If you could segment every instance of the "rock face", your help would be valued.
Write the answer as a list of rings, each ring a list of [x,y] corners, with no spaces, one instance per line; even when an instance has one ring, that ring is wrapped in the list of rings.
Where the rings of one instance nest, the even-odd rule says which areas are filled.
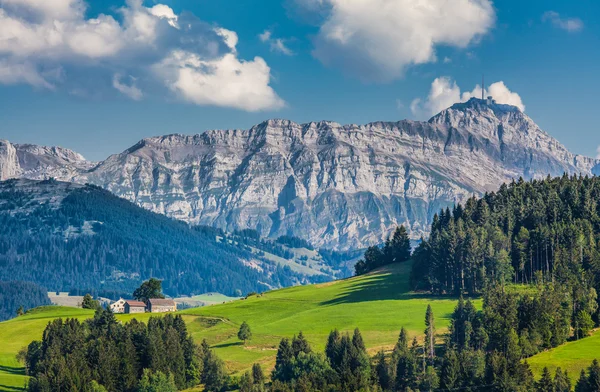
[[[253,228],[270,237],[290,234],[306,239],[318,246],[340,249],[358,248],[382,242],[396,225],[403,224],[409,226],[413,239],[426,234],[432,217],[441,207],[464,201],[468,196],[497,189],[502,183],[521,176],[526,179],[569,173],[595,174],[600,171],[600,161],[573,154],[537,126],[530,118],[515,107],[472,98],[468,103],[456,104],[425,122],[405,121],[343,126],[332,122],[300,124],[285,120],[269,120],[248,130],[209,131],[195,136],[171,135],[144,139],[131,148],[96,165],[85,161],[80,155],[64,149],[16,145],[17,166],[10,156],[10,143],[0,144],[0,178],[23,177],[36,179],[51,176],[61,180],[97,184],[148,209],[196,224],[213,225],[229,230]]]

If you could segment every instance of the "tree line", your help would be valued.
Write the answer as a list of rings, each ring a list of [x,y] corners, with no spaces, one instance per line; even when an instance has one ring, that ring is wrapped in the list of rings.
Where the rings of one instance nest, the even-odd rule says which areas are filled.
[[[224,389],[229,380],[223,362],[214,354],[205,341],[199,346],[194,343],[181,316],[151,317],[147,324],[134,320],[121,325],[110,310],[98,310],[93,318],[82,322],[75,319],[56,319],[50,322],[45,330],[41,341],[33,341],[18,356],[25,363],[27,375],[31,376],[27,390],[33,392],[80,392],[120,391],[127,392],[174,391],[194,387],[202,383],[208,391],[219,391]]]

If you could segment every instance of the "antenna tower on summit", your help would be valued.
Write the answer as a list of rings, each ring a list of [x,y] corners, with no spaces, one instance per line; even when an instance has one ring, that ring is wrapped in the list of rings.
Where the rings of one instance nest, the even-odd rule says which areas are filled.
[[[484,94],[485,88],[484,78],[484,74],[482,74],[482,84],[481,88],[482,90],[481,94],[482,98],[480,99],[485,100]]]

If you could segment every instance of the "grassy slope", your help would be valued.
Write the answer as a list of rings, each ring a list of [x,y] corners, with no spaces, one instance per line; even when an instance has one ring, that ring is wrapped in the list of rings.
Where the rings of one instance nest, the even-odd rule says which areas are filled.
[[[405,264],[391,267],[380,273],[318,285],[294,287],[270,292],[244,300],[201,308],[182,311],[190,332],[198,342],[205,337],[225,361],[230,371],[237,372],[246,370],[255,362],[261,363],[267,371],[274,363],[277,345],[281,337],[290,337],[302,330],[315,349],[322,350],[329,331],[335,328],[345,331],[352,331],[356,326],[360,328],[368,348],[373,353],[378,349],[392,347],[402,326],[406,327],[410,336],[421,336],[424,329],[424,315],[428,303],[432,304],[439,333],[443,333],[448,325],[448,319],[457,301],[446,299],[437,299],[408,293],[408,280],[410,265]],[[56,307],[48,307],[35,312],[0,324],[0,390],[15,390],[26,382],[22,369],[15,359],[16,353],[34,339],[40,339],[44,328],[51,319],[59,317],[76,317],[82,319],[92,317],[92,312],[79,309]],[[247,321],[253,329],[253,339],[244,347],[237,339],[237,331],[242,321]],[[118,315],[118,320],[129,321],[134,315]],[[135,315],[138,320],[146,321],[150,314]]]
[[[567,370],[573,383],[575,383],[579,377],[581,370],[587,368],[594,359],[600,358],[600,331],[596,330],[592,336],[579,340],[566,343],[551,350],[546,351],[529,358],[528,361],[536,377],[540,375],[544,367],[548,367],[553,375],[556,369],[559,365],[563,370]]]
[[[323,349],[328,333],[335,328],[348,332],[359,326],[367,346],[372,353],[379,349],[392,347],[402,326],[406,327],[410,336],[422,336],[424,328],[424,317],[427,304],[431,303],[437,322],[438,332],[443,333],[448,325],[450,315],[455,305],[454,300],[425,297],[409,293],[408,280],[410,264],[396,265],[381,273],[317,285],[295,287],[269,292],[262,295],[222,305],[186,310],[184,314],[202,316],[189,326],[196,339],[207,338],[232,371],[244,371],[254,362],[259,362],[269,369],[274,363],[274,358],[279,340],[283,337],[290,337],[302,331],[313,346],[319,350]],[[253,339],[244,347],[237,339],[237,330],[242,321],[247,321],[253,332]]]

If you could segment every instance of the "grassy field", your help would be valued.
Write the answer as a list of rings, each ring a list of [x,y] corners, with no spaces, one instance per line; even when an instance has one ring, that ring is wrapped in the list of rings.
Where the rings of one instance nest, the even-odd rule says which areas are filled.
[[[294,287],[271,292],[226,304],[187,310],[182,314],[201,317],[189,324],[190,330],[197,340],[206,338],[216,351],[226,362],[230,371],[239,372],[248,369],[253,362],[259,362],[267,369],[273,367],[277,345],[282,337],[291,337],[301,331],[317,350],[323,349],[329,332],[335,328],[344,331],[351,331],[356,327],[360,328],[367,346],[372,354],[380,349],[390,349],[395,343],[400,329],[403,325],[411,336],[422,336],[425,327],[424,320],[427,305],[431,304],[434,312],[439,334],[446,332],[450,315],[456,304],[456,300],[431,298],[410,293],[408,288],[409,264],[395,265],[380,273],[317,285]],[[253,332],[253,339],[244,347],[237,339],[238,327],[244,321],[248,322]]]
[[[573,383],[575,383],[579,377],[581,370],[587,368],[594,359],[600,359],[600,330],[596,330],[590,337],[566,343],[556,348],[538,354],[528,359],[533,372],[536,377],[540,376],[544,367],[548,367],[553,375],[559,365],[563,370],[567,370]]]
[[[427,304],[431,304],[434,312],[439,335],[446,331],[456,300],[433,298],[410,293],[408,289],[409,263],[391,267],[378,273],[319,285],[293,287],[223,304],[181,311],[192,336],[199,342],[206,338],[218,354],[226,363],[230,372],[237,373],[250,368],[253,363],[258,362],[268,371],[274,364],[277,345],[282,337],[291,337],[301,330],[316,350],[322,350],[329,332],[335,328],[344,331],[351,331],[356,327],[360,328],[367,346],[372,354],[381,349],[389,349],[395,344],[400,328],[404,326],[411,336],[422,336],[425,327],[424,320]],[[72,308],[46,307],[34,311],[29,314],[0,324],[0,390],[12,391],[20,390],[25,381],[23,370],[14,358],[19,350],[35,339],[40,339],[44,328],[51,319],[59,317],[75,317],[83,319],[93,316],[91,311]],[[245,346],[237,340],[237,331],[242,321],[248,321],[254,336]],[[134,317],[145,322],[151,314],[136,315],[117,315],[118,319],[125,322]]]

